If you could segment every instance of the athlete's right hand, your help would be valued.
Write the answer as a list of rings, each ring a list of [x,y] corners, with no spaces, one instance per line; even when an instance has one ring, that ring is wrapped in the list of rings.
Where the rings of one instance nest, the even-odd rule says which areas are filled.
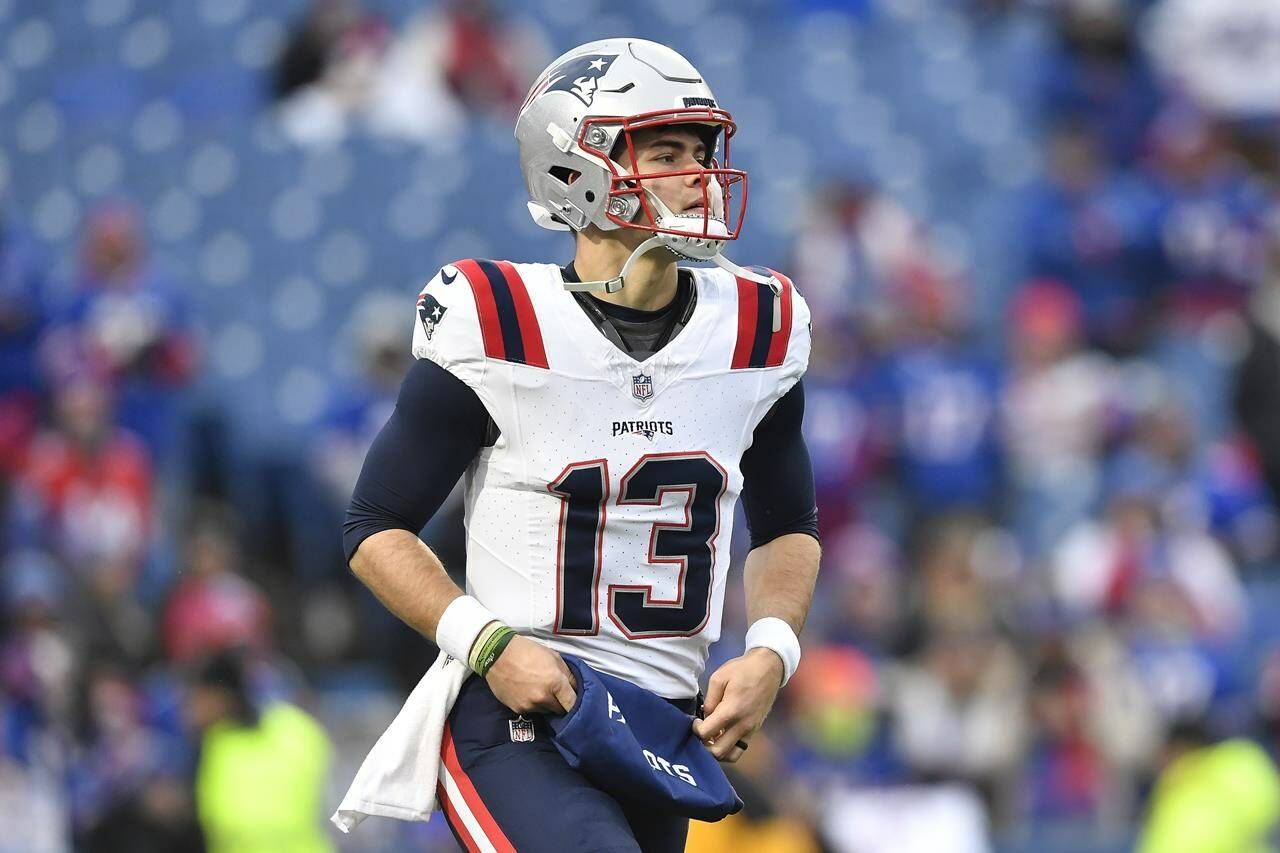
[[[497,699],[516,713],[542,713],[563,714],[572,709],[576,702],[575,686],[569,667],[557,653],[528,638],[518,636],[513,638],[485,676],[487,683]]]

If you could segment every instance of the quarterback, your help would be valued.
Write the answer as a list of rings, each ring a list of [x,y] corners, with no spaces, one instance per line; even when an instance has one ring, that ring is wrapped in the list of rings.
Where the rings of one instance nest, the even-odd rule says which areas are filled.
[[[467,679],[449,715],[443,751],[465,777],[464,798],[440,803],[459,841],[471,850],[683,850],[687,819],[606,793],[581,776],[548,743],[546,720],[575,708],[577,686],[562,653],[647,690],[692,715],[696,737],[723,763],[740,758],[800,659],[799,635],[809,608],[819,561],[812,469],[800,429],[804,406],[802,379],[810,351],[808,307],[786,276],[768,269],[739,267],[721,254],[743,225],[748,177],[728,162],[735,125],[695,68],[675,51],[651,41],[623,38],[588,43],[563,55],[538,77],[520,110],[515,130],[533,218],[544,228],[572,232],[574,259],[566,266],[462,258],[445,265],[420,293],[414,320],[413,355],[394,413],[368,453],[349,511],[343,537],[350,567],[390,610],[480,676]],[[746,564],[747,651],[712,673],[699,709],[699,686],[710,645],[719,637],[734,511],[741,497],[752,544]],[[464,483],[467,536],[466,591],[457,588],[417,533],[461,477]],[[707,267],[678,267],[678,260],[711,262]]]

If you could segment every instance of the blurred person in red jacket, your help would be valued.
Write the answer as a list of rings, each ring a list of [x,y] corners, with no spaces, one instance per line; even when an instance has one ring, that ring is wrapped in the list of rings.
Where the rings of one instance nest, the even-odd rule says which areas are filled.
[[[210,514],[195,523],[186,543],[186,571],[166,606],[163,621],[163,638],[165,651],[170,660],[179,663],[189,663],[223,649],[237,647],[265,648],[270,642],[271,611],[269,603],[262,591],[238,572],[239,554],[230,522]]]
[[[124,642],[127,647],[140,648],[136,619],[124,617],[133,595],[133,587],[149,554],[153,531],[153,477],[151,459],[145,447],[133,433],[112,424],[112,396],[103,379],[86,371],[64,380],[54,393],[55,425],[36,437],[20,477],[21,488],[42,528],[40,535],[85,583],[93,599],[114,611],[109,618],[135,624],[122,633],[134,639]]]

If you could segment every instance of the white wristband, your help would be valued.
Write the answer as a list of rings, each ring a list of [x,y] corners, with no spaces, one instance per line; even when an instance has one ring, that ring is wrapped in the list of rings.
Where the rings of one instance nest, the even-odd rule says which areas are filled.
[[[499,618],[486,608],[474,597],[465,594],[451,602],[441,616],[437,626],[436,637],[436,646],[465,665],[469,665],[471,649],[483,628]]]
[[[786,684],[797,669],[801,656],[801,648],[798,638],[789,624],[777,617],[764,617],[753,623],[747,632],[745,646],[746,650],[757,648],[767,648],[773,651],[781,658],[784,668],[782,684]]]

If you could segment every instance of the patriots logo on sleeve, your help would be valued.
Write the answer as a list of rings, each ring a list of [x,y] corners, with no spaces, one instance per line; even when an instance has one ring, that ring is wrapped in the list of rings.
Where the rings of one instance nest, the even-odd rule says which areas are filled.
[[[526,100],[526,105],[537,97],[552,91],[564,91],[574,95],[586,106],[591,106],[598,87],[598,79],[606,75],[617,56],[589,54],[571,59],[554,68],[547,74],[544,82],[532,90]]]
[[[427,340],[431,340],[437,326],[442,319],[447,310],[436,298],[425,292],[419,297],[417,305],[418,315],[423,327]]]

